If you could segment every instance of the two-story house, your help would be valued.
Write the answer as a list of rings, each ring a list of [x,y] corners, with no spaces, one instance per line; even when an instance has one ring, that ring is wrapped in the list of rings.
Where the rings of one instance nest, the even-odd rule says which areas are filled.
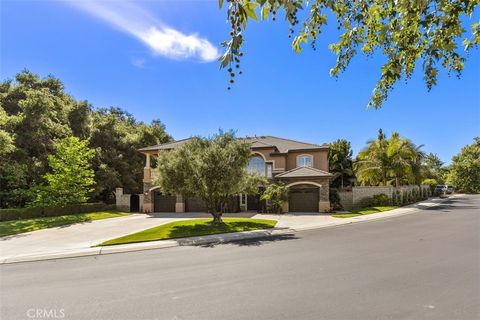
[[[324,212],[330,209],[329,196],[329,181],[330,177],[328,158],[329,146],[325,144],[319,145],[270,136],[257,136],[253,137],[240,138],[251,144],[252,155],[247,169],[266,176],[270,181],[281,181],[289,187],[289,200],[283,207],[283,212]],[[152,159],[158,156],[159,152],[172,149],[186,143],[190,139],[186,139],[170,143],[143,148],[138,150],[146,156],[146,165],[144,169],[144,193],[141,199],[140,208],[141,212],[185,212],[206,211],[201,200],[194,198],[184,198],[179,195],[165,195],[160,193],[158,186],[154,185],[156,171],[151,167]],[[258,210],[260,205],[259,196],[238,195],[238,208],[243,211],[252,210]]]

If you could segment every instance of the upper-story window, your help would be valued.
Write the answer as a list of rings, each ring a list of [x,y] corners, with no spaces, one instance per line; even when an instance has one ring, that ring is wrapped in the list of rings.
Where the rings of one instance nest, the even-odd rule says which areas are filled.
[[[312,167],[313,165],[313,157],[310,155],[300,155],[298,156],[297,157],[297,167]]]
[[[254,172],[264,176],[266,175],[266,170],[265,163],[264,159],[260,156],[253,156],[250,160],[247,168],[248,172]]]
[[[266,166],[266,176],[269,180],[270,179],[273,177],[273,164],[271,163],[267,163]]]

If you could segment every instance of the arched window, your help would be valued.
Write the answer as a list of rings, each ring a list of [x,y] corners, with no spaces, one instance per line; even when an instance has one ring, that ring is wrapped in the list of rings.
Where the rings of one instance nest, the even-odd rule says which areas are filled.
[[[313,165],[313,157],[310,155],[300,155],[298,156],[297,157],[297,167],[312,167]]]
[[[253,156],[250,160],[247,169],[250,172],[254,172],[259,174],[263,176],[265,176],[266,172],[265,162],[263,158],[260,156]]]

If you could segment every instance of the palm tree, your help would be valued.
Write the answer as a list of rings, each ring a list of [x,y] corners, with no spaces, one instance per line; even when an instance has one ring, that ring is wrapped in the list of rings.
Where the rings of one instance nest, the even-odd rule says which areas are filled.
[[[380,128],[379,130],[378,136],[376,140],[369,140],[367,143],[367,147],[360,151],[357,157],[357,160],[354,165],[355,170],[357,175],[358,181],[364,184],[377,185],[381,183],[386,186],[388,178],[388,169],[390,166],[387,155],[388,141]]]
[[[406,182],[408,183],[412,178],[417,181],[417,175],[421,174],[421,166],[417,166],[423,161],[424,153],[419,149],[423,146],[415,146],[410,140],[403,138],[396,132],[388,139],[380,129],[376,140],[371,140],[367,142],[367,146],[358,154],[355,166],[358,179],[362,184],[373,185],[381,184],[385,186],[389,183],[398,186]]]
[[[426,167],[424,162],[426,155],[421,149],[423,145],[416,146],[416,145],[410,142],[411,155],[410,164],[411,178],[409,182],[420,185],[425,177],[428,175],[428,168]]]
[[[353,168],[352,151],[350,142],[346,140],[342,139],[338,139],[330,145],[329,160],[329,171],[333,174],[332,185],[336,187],[340,186],[343,189],[345,185],[344,182],[345,178],[350,178],[354,176]]]

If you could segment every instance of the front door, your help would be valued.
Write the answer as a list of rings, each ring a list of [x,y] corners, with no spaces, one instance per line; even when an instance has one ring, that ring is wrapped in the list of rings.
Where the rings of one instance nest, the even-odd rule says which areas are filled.
[[[247,195],[247,210],[252,211],[258,211],[260,208],[260,196],[258,195]]]
[[[135,194],[132,194],[130,197],[130,212],[139,212],[139,195]]]

